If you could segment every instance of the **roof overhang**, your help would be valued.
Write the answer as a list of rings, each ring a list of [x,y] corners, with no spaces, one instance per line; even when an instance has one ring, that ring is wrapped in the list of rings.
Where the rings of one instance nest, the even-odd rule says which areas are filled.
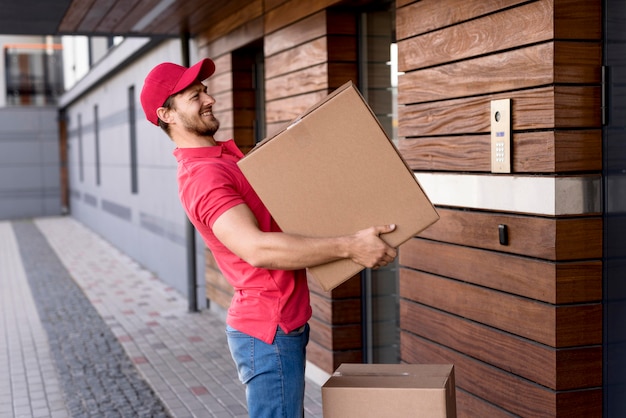
[[[198,5],[197,2],[182,0],[19,0],[15,1],[3,1],[0,10],[0,35],[49,35],[128,36],[175,37],[182,33],[197,34],[206,27],[207,15],[229,3],[218,0],[207,0]]]

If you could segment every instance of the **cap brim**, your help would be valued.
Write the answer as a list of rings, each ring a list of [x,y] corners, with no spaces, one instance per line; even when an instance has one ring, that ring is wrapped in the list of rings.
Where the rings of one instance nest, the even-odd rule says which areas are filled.
[[[178,81],[171,94],[175,94],[185,89],[195,82],[198,81],[203,81],[215,73],[215,64],[211,59],[205,58],[186,70]]]

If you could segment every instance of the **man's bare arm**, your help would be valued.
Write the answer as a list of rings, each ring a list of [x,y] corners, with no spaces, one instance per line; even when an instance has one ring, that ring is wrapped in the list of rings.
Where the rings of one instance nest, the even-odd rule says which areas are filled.
[[[389,264],[397,255],[396,249],[386,244],[379,236],[395,229],[393,225],[370,227],[351,235],[323,238],[307,237],[284,233],[274,233],[261,231],[253,214],[246,205],[242,204],[228,210],[214,222],[213,231],[216,237],[235,254],[253,266],[270,269],[291,270],[315,266],[340,259],[349,259],[365,267],[376,268]]]

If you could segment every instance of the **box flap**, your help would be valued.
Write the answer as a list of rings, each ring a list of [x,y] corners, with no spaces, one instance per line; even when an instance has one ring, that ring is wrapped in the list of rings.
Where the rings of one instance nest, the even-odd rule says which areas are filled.
[[[419,418],[456,418],[456,402],[453,364],[342,364],[322,387],[323,414],[325,418],[374,418],[383,417],[404,418],[409,416]]]
[[[423,364],[419,365],[399,364],[342,364],[322,387],[366,388],[366,387],[437,389],[445,389],[453,369],[453,365]]]

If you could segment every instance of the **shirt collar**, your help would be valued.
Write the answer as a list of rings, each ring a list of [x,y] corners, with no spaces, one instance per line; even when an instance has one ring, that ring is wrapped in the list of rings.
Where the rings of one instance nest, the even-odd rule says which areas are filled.
[[[212,146],[193,148],[175,148],[173,153],[178,162],[188,159],[203,158],[220,158],[223,153],[229,154],[239,158],[244,156],[231,138],[230,140],[222,142],[218,141],[216,146]]]

